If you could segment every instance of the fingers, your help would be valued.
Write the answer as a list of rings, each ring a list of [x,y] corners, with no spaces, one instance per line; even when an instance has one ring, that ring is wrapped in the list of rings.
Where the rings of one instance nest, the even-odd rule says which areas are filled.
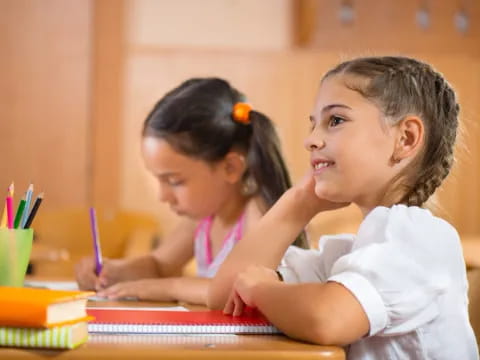
[[[94,290],[96,286],[97,277],[94,271],[93,258],[88,257],[80,260],[80,262],[75,265],[75,274],[76,280],[81,290]]]
[[[126,297],[128,296],[128,292],[123,285],[124,284],[116,284],[112,286],[104,289],[97,292],[97,296],[102,297],[104,297],[110,299],[117,299],[121,298]]]
[[[238,316],[242,315],[245,305],[241,298],[240,297],[237,293],[235,293],[233,298],[234,308],[232,316]]]
[[[108,280],[107,279],[103,274],[103,277],[101,272],[100,276],[95,279],[95,289],[96,291],[100,291],[105,289],[108,288],[109,284]]]
[[[232,290],[227,301],[223,311],[226,314],[232,314],[234,309],[234,306],[233,297],[235,293],[234,290]]]
[[[95,290],[98,291],[105,289],[112,285],[116,282],[112,277],[112,267],[111,269],[110,261],[106,258],[104,258],[103,266],[102,269],[95,282]]]
[[[235,316],[239,316],[243,313],[245,306],[244,302],[235,290],[232,290],[232,291],[223,310],[224,314],[232,315]]]

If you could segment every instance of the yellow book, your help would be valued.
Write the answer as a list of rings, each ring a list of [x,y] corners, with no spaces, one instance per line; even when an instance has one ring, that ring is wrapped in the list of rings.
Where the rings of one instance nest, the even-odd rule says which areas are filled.
[[[85,321],[73,324],[65,325],[48,328],[27,328],[5,327],[0,327],[0,346],[15,347],[42,348],[61,349],[72,349],[86,342],[88,338],[87,324]]]

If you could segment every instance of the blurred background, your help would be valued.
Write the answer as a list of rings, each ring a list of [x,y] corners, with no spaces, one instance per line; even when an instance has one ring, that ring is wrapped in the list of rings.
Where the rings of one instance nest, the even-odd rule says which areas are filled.
[[[83,251],[91,252],[86,209],[92,205],[102,209],[113,218],[121,211],[155,220],[162,235],[175,223],[175,216],[157,200],[155,180],[144,169],[140,155],[140,130],[145,117],[156,101],[168,90],[191,76],[223,76],[247,95],[254,108],[269,115],[277,125],[293,180],[299,179],[308,167],[308,155],[303,146],[303,139],[308,131],[308,118],[321,75],[338,62],[354,56],[391,54],[414,56],[429,62],[445,75],[457,91],[461,106],[462,137],[457,152],[458,161],[453,172],[437,196],[438,212],[452,223],[464,238],[480,245],[480,177],[479,113],[480,89],[480,2],[473,0],[349,0],[0,0],[0,189],[6,189],[14,179],[18,201],[30,182],[34,183],[36,192],[45,191],[45,198],[37,219],[39,228],[52,229],[55,225],[41,223],[48,213],[85,209],[85,219],[64,227],[75,232],[57,239],[55,246],[68,248],[75,242],[83,242],[87,250],[69,250],[75,257]],[[354,230],[360,220],[359,213],[352,207],[317,217],[309,229],[315,242],[320,234]],[[75,240],[80,233],[85,240]]]

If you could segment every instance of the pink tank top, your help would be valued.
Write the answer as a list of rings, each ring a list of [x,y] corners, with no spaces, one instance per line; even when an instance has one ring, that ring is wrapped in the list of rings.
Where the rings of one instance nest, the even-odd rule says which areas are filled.
[[[197,276],[210,278],[214,276],[218,269],[237,242],[241,239],[243,231],[243,226],[245,214],[243,213],[223,241],[222,247],[215,257],[213,259],[210,234],[213,218],[212,216],[203,219],[197,227],[195,234],[194,245],[194,252],[197,265]]]

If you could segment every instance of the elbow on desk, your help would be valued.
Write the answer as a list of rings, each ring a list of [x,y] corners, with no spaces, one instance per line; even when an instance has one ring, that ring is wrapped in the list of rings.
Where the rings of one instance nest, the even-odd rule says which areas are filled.
[[[322,316],[321,314],[317,314],[303,322],[298,320],[298,327],[287,329],[281,329],[286,335],[295,339],[309,342],[317,345],[332,346],[343,346],[349,343],[345,337],[345,332],[343,328],[334,322],[332,324],[332,318],[329,316]]]

